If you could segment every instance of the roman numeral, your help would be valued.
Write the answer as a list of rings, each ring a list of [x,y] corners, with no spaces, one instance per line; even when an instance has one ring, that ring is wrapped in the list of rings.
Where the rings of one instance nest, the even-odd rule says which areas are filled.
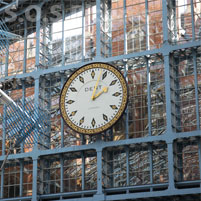
[[[95,73],[93,69],[91,75],[92,79],[94,79],[95,75]]]
[[[111,86],[115,85],[117,81],[118,80],[113,80],[110,85]]]
[[[103,74],[102,79],[103,81],[107,76],[107,71]]]
[[[93,119],[91,123],[93,127],[95,126],[96,122],[94,118]]]
[[[122,94],[118,92],[117,92],[113,94],[113,96],[117,97]]]
[[[77,92],[77,90],[73,87],[69,89],[73,92]]]
[[[75,115],[77,112],[78,111],[73,111],[70,116],[70,117],[75,116]]]
[[[114,110],[118,109],[116,105],[110,105],[110,107]]]
[[[108,117],[104,114],[103,115],[103,119],[106,121],[108,121]]]
[[[84,117],[81,119],[80,120],[79,125],[82,125],[84,122]]]

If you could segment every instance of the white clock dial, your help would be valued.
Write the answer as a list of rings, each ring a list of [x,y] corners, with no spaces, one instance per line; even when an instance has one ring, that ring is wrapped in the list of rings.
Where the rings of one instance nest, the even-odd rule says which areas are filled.
[[[80,133],[87,134],[94,134],[99,133],[104,131],[110,127],[118,120],[125,109],[127,102],[128,95],[126,82],[122,74],[114,67],[110,65],[101,63],[95,63],[82,67],[72,74],[65,84],[62,91],[61,96],[60,102],[61,112],[64,119],[67,124],[74,130]]]

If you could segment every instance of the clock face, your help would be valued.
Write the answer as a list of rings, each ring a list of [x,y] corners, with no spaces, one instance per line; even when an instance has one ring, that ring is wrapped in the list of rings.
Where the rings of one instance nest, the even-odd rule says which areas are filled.
[[[127,104],[128,96],[127,84],[121,72],[114,67],[108,64],[102,63],[93,63],[82,67],[77,70],[72,74],[64,85],[61,93],[60,102],[60,108],[62,116],[67,125],[77,132],[84,134],[95,134],[100,133],[106,130],[116,123],[123,113],[125,109]]]

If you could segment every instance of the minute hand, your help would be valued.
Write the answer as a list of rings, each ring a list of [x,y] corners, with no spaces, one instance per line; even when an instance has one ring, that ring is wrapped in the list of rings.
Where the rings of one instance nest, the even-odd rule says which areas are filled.
[[[94,96],[99,82],[102,72],[102,68],[99,75],[99,76],[97,80],[92,94],[91,99],[94,100],[96,98]]]
[[[94,96],[94,100],[95,99],[98,97],[103,93],[107,93],[108,89],[108,87],[104,87],[101,91]]]

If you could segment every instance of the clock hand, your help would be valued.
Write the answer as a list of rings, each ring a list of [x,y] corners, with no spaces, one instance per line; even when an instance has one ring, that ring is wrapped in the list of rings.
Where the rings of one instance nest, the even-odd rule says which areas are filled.
[[[92,94],[91,99],[94,100],[94,96],[99,82],[102,72],[102,68],[99,75],[99,76],[97,80]]]
[[[108,91],[108,87],[104,87],[103,89],[94,96],[94,100],[95,99],[101,95],[103,93],[107,93]]]

